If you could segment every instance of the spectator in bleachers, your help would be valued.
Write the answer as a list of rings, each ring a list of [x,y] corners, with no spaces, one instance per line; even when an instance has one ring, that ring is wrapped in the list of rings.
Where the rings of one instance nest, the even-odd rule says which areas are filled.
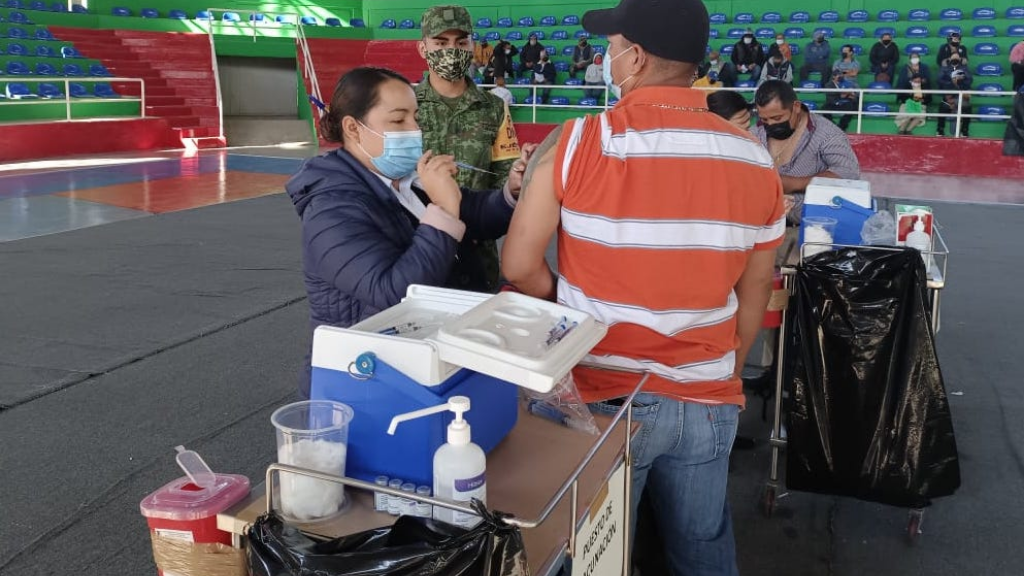
[[[707,99],[708,109],[713,113],[725,119],[742,131],[747,132],[751,127],[750,123],[751,119],[750,104],[740,93],[729,90],[720,90],[708,94]]]
[[[803,199],[802,195],[811,179],[815,177],[858,179],[860,175],[859,163],[846,134],[831,122],[816,119],[798,99],[793,87],[781,81],[768,81],[758,88],[754,100],[760,121],[752,130],[753,134],[768,150],[781,177],[784,190],[788,197],[787,206],[790,220],[798,223]]]
[[[943,94],[939,107],[939,113],[947,115],[954,115],[960,96],[957,92],[970,91],[973,80],[972,76],[959,54],[953,53],[948,60],[948,65],[943,68],[938,82],[940,90],[951,90],[951,93]],[[960,109],[960,114],[972,114],[972,108],[969,94],[963,94]],[[963,118],[960,127],[960,136],[969,137],[970,118]],[[944,136],[947,116],[938,116],[937,136]],[[955,117],[950,119],[954,124],[955,131]]]
[[[830,45],[823,33],[819,32],[815,36],[814,40],[806,45],[804,52],[804,63],[800,70],[800,81],[807,81],[809,78],[809,74],[816,72],[820,75],[821,83],[827,82],[831,69],[831,50]]]
[[[469,75],[472,77],[476,77],[478,73],[484,70],[488,65],[493,54],[494,50],[486,39],[475,45],[474,52],[474,56]],[[488,82],[485,76],[485,83],[489,84],[493,83],[493,76]]]
[[[529,77],[534,73],[534,68],[540,61],[541,52],[545,49],[539,43],[536,34],[531,33],[526,44],[519,51],[519,56],[521,65],[520,72],[520,77]]]
[[[532,69],[533,79],[534,84],[551,86],[555,84],[556,71],[553,63],[550,61],[546,50],[541,50],[538,61]],[[551,90],[549,88],[537,91],[540,99],[540,103],[547,103],[550,97]]]
[[[734,68],[730,62],[721,60],[719,51],[711,51],[708,56],[707,60],[698,67],[698,80],[708,77],[713,74],[717,78],[713,81],[727,87],[733,87],[736,83],[736,76]],[[711,84],[711,80],[701,84]]]
[[[891,34],[883,34],[880,39],[870,50],[869,58],[871,65],[871,71],[875,76],[875,82],[885,82],[894,83],[896,76],[895,72],[900,57],[898,45],[894,42]]]
[[[490,62],[489,68],[494,79],[494,83],[499,86],[504,86],[507,79],[514,75],[514,68],[513,66],[514,58],[518,53],[518,49],[510,43],[501,39],[496,46]]]
[[[758,81],[758,86],[769,80],[780,80],[792,85],[793,77],[793,66],[791,62],[783,58],[782,54],[778,53],[769,57],[762,69],[762,72]]]
[[[854,91],[847,92],[826,92],[826,96],[824,109],[828,111],[857,112],[858,107],[858,94]],[[841,70],[834,70],[830,81],[823,87],[832,90],[840,90],[849,89],[850,85]],[[841,114],[838,123],[841,130],[846,131],[854,118],[854,114]],[[827,113],[822,116],[833,122],[833,114]]]
[[[785,39],[784,34],[776,34],[775,41],[769,48],[767,56],[770,59],[774,55],[778,54],[782,56],[783,60],[788,62],[792,62],[792,48]]]
[[[591,86],[604,86],[603,73],[603,55],[596,54],[592,63],[586,70],[584,80],[586,85]],[[598,99],[604,93],[604,89],[589,89],[585,91],[585,97]]]
[[[913,89],[913,79],[916,77],[920,85],[920,90],[930,90],[934,89],[933,79],[929,67],[921,61],[920,55],[913,53],[909,59],[909,63],[901,69],[895,87],[901,90],[909,90]],[[906,93],[901,93],[897,95],[897,103],[901,104],[910,98],[910,94]],[[932,94],[922,94],[922,101],[925,106],[932,104]]]
[[[859,83],[857,77],[860,72],[860,64],[855,55],[853,45],[842,45],[841,52],[841,57],[834,62],[832,68],[833,71],[838,70],[842,72],[845,79],[851,81],[854,87],[858,87]]]
[[[580,39],[574,50],[572,58],[572,62],[569,73],[571,78],[575,79],[577,74],[581,71],[585,72],[587,68],[594,62],[594,53],[593,48],[589,43],[586,37]]]
[[[1024,156],[1024,89],[1018,89],[1018,93],[1014,96],[1012,112],[1004,133],[1003,154],[1007,156]]]
[[[968,51],[966,47],[962,45],[960,32],[953,32],[947,36],[947,43],[941,46],[937,55],[937,63],[940,69],[946,67],[952,54],[959,54],[961,61],[966,63]]]
[[[760,77],[761,69],[765,62],[766,58],[763,47],[755,38],[753,32],[748,29],[739,41],[734,46],[731,56],[731,61],[737,75],[744,74],[749,74],[751,79],[756,82]]]
[[[1009,60],[1011,64],[1011,69],[1013,77],[1013,91],[1019,90],[1024,84],[1024,38],[1014,46],[1010,52]]]
[[[923,87],[922,77],[918,75],[910,77],[909,81],[914,93],[908,98],[900,104],[899,112],[895,121],[899,135],[910,135],[915,129],[925,125],[926,121],[925,113],[927,106],[925,103],[925,94],[922,93]]]

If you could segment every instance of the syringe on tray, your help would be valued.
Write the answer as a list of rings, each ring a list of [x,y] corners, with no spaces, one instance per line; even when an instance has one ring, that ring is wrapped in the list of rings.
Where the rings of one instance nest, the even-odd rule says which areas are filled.
[[[386,335],[401,335],[415,332],[423,328],[420,324],[413,322],[406,322],[390,327],[378,331],[379,334]]]
[[[569,320],[566,316],[562,316],[560,320],[550,329],[546,342],[546,346],[550,347],[562,340],[562,339],[578,325],[578,322]]]

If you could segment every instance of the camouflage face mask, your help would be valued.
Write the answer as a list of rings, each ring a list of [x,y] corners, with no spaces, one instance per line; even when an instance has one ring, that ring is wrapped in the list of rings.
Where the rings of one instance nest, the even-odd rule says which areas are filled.
[[[443,48],[426,53],[426,60],[430,69],[444,79],[451,82],[454,82],[464,78],[473,57],[472,52],[458,48]]]

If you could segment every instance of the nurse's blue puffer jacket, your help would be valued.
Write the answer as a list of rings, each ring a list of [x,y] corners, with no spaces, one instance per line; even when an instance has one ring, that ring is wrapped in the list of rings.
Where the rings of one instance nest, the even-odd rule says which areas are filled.
[[[411,283],[480,291],[486,284],[484,270],[473,249],[464,249],[473,240],[496,239],[506,234],[513,210],[501,191],[476,192],[463,189],[459,218],[467,225],[462,245],[447,233],[426,224],[419,224],[399,202],[394,191],[343,148],[306,161],[285,186],[302,221],[303,267],[313,327],[324,324],[347,327],[400,302]]]

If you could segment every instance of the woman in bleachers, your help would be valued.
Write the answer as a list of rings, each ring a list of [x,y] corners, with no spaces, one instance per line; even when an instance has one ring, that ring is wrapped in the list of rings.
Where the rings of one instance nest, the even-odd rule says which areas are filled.
[[[908,64],[900,69],[895,87],[901,90],[909,90],[914,89],[913,80],[916,76],[918,78],[921,90],[934,90],[934,83],[931,71],[927,65],[921,61],[920,55],[915,53],[911,55]],[[901,93],[897,95],[897,104],[903,104],[911,97],[911,93]],[[926,106],[932,103],[932,94],[922,94],[921,102]]]
[[[780,55],[785,62],[792,62],[792,48],[785,39],[784,34],[776,34],[774,43],[769,47],[768,56],[769,59],[776,55]]]
[[[588,66],[585,73],[585,84],[589,86],[599,86],[603,87],[605,83],[603,79],[603,55],[598,54],[594,56],[593,63]],[[604,92],[604,88],[600,89],[591,89],[585,90],[585,97],[599,99]]]

